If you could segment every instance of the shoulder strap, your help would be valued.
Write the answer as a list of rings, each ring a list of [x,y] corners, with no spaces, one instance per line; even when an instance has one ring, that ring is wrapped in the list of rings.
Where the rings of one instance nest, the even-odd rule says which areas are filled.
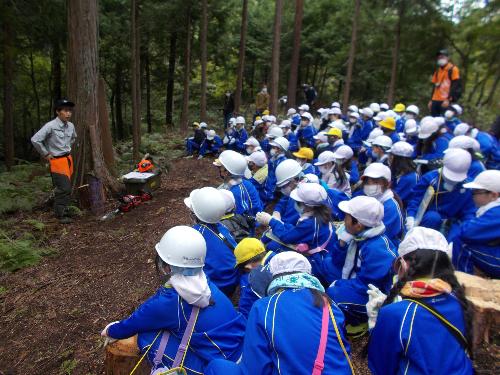
[[[176,355],[171,368],[175,368],[180,366],[182,367],[185,358],[185,354],[188,348],[194,329],[199,313],[200,308],[194,305],[191,312],[190,317],[185,330],[180,344]]]
[[[455,338],[459,343],[462,348],[467,351],[468,346],[468,342],[467,340],[460,330],[456,327],[444,317],[434,308],[425,302],[409,298],[404,299],[417,304],[422,307],[428,311],[438,319],[443,325]]]
[[[355,369],[347,352],[341,336],[337,325],[336,320],[333,314],[332,308],[329,302],[327,301],[324,302],[328,305],[330,315],[335,331],[338,340],[342,350],[348,362],[350,368],[353,375],[355,374]]]
[[[321,375],[324,368],[324,360],[326,349],[328,334],[329,317],[328,314],[328,302],[325,297],[324,299],[322,317],[322,323],[320,341],[319,346],[312,373],[312,375]]]
[[[324,250],[330,241],[333,233],[332,223],[330,221],[329,224],[329,235],[327,239],[322,245],[308,251],[308,255],[309,253],[311,255]]]
[[[162,362],[162,359],[165,352],[166,347],[168,343],[170,335],[169,331],[165,330],[162,335],[160,343],[153,361],[153,370],[157,368]]]
[[[452,74],[453,70],[455,67],[455,65],[451,64],[451,66],[448,70],[448,72],[447,70],[449,80],[452,81]]]

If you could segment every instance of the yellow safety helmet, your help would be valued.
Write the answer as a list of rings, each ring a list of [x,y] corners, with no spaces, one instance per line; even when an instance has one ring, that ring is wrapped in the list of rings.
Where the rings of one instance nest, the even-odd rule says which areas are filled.
[[[379,124],[382,128],[385,128],[391,130],[395,130],[396,128],[396,123],[394,118],[392,117],[386,117],[386,118],[380,121]]]
[[[406,106],[402,103],[398,103],[394,106],[393,111],[398,112],[404,112],[406,108]]]
[[[200,127],[200,126],[199,122],[194,122],[193,121],[192,126]]]
[[[332,128],[325,134],[328,136],[335,136],[339,138],[342,138],[342,131],[338,128]]]
[[[269,115],[270,113],[270,111],[266,109],[267,110],[265,110],[261,113],[264,115]]]
[[[266,251],[264,246],[262,242],[258,239],[249,237],[244,239],[240,241],[234,250],[234,254],[236,259],[235,267],[245,262]]]
[[[311,148],[305,147],[301,147],[298,151],[293,153],[293,157],[294,156],[298,158],[309,160],[312,160],[314,157],[314,152]]]

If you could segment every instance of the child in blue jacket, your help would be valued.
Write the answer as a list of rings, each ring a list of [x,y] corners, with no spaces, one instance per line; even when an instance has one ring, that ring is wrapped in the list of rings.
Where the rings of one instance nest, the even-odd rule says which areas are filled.
[[[338,240],[337,247],[324,262],[322,271],[325,277],[333,282],[327,292],[332,299],[342,310],[346,317],[346,322],[354,326],[366,322],[368,318],[366,308],[368,297],[369,284],[373,284],[386,293],[390,290],[392,283],[392,263],[396,257],[396,247],[384,233],[386,229],[383,222],[384,208],[380,202],[371,197],[360,196],[339,204],[339,208],[345,213],[345,225],[337,230]]]
[[[312,123],[313,119],[312,115],[307,112],[301,113],[301,117],[300,128],[299,126],[296,133],[299,143],[299,147],[305,147],[314,148],[316,143],[314,137],[317,133]]]
[[[163,286],[126,319],[109,324],[100,335],[115,339],[123,339],[138,335],[137,342],[140,351],[145,354],[154,367],[171,367],[194,307],[199,309],[182,366],[189,375],[203,373],[208,363],[215,359],[223,358],[236,361],[241,355],[245,325],[245,318],[235,311],[230,301],[215,285],[208,281],[202,269],[206,253],[206,245],[202,235],[195,230],[185,226],[178,226],[168,230],[156,246],[157,256],[157,268],[162,278]],[[153,363],[159,347],[162,335],[166,331],[170,334],[166,347],[159,363]]]
[[[389,162],[392,178],[392,191],[397,194],[403,204],[403,209],[405,209],[412,194],[412,190],[419,180],[419,176],[416,171],[416,166],[413,162],[412,158],[414,151],[414,149],[412,145],[406,142],[401,141],[395,143],[390,150]]]
[[[456,279],[449,255],[448,244],[443,235],[431,229],[416,226],[405,238],[399,247],[397,260],[394,266],[398,271],[398,281],[391,290],[387,298],[377,290],[370,291],[371,297],[367,307],[370,311],[370,318],[376,322],[370,336],[368,352],[368,365],[373,375],[385,375],[408,374],[421,375],[434,373],[447,374],[472,375],[474,371],[470,357],[472,329],[472,313],[463,288]],[[384,303],[377,315],[376,307]]]
[[[216,134],[215,130],[209,130],[205,139],[201,145],[199,155],[199,159],[203,158],[207,154],[211,154],[215,156],[218,155],[219,151],[223,144],[221,138]]]
[[[354,370],[350,359],[350,349],[345,336],[343,315],[336,305],[329,300],[318,280],[311,275],[311,266],[302,255],[292,252],[285,252],[272,258],[268,266],[273,278],[268,288],[268,296],[255,302],[249,316],[241,362],[237,364],[228,361],[214,360],[207,369],[204,375],[232,375],[241,374],[248,375],[311,374],[315,368],[324,375],[343,374],[353,374]],[[323,331],[325,340],[321,341]]]
[[[287,159],[286,154],[288,151],[289,143],[287,139],[283,137],[278,137],[270,142],[270,157],[268,161],[268,177],[266,181],[265,189],[267,201],[271,201],[274,199],[276,186],[276,169],[281,163]]]
[[[458,237],[453,241],[454,253],[454,261],[458,270],[470,273],[473,273],[473,267],[477,268],[491,278],[500,279],[500,171],[496,170],[487,170],[478,175],[471,183],[464,184],[464,188],[471,189],[474,202],[477,208],[475,217],[462,223]]]

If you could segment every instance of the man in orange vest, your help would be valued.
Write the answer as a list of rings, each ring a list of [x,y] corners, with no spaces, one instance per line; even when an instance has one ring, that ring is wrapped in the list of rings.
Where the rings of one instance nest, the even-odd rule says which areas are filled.
[[[59,219],[60,223],[66,224],[72,222],[67,208],[70,203],[71,193],[71,177],[73,173],[73,160],[71,154],[71,147],[76,139],[76,133],[74,125],[70,121],[75,104],[67,99],[56,100],[55,109],[57,116],[51,121],[45,124],[31,139],[34,148],[49,162],[52,181],[55,189],[54,206],[55,216]]]
[[[459,68],[450,62],[448,51],[445,49],[441,49],[437,54],[437,63],[438,67],[432,77],[433,89],[431,99],[428,105],[432,117],[441,116],[449,105],[458,101],[461,95],[462,89]]]

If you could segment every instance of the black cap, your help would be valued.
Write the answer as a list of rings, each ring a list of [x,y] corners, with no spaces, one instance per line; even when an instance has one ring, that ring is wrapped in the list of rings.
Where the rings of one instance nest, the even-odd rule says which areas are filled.
[[[55,105],[54,106],[56,110],[58,110],[64,107],[68,107],[72,108],[75,107],[75,104],[67,99],[59,99],[55,101]]]
[[[440,49],[436,54],[436,56],[442,55],[447,56],[449,56],[448,50],[446,49]]]

